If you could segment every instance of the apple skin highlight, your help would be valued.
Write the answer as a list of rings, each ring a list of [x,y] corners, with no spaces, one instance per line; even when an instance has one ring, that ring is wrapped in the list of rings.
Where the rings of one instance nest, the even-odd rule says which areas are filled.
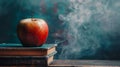
[[[32,18],[27,18],[29,19],[25,19],[21,20],[17,27],[17,33],[18,37],[23,45],[24,46],[41,46],[46,42],[48,35],[49,30],[48,27],[47,23],[42,19]]]

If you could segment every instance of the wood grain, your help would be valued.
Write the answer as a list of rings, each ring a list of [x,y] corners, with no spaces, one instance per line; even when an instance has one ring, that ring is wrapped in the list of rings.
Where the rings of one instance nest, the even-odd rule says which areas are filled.
[[[52,64],[48,66],[51,67],[120,67],[120,61],[110,60],[54,60]]]

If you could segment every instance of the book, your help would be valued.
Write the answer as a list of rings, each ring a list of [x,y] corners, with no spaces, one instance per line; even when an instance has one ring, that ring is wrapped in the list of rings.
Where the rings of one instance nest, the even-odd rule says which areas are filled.
[[[52,63],[54,56],[57,52],[56,51],[46,56],[0,56],[0,66],[15,66],[28,65],[50,65],[48,64]]]
[[[22,44],[0,44],[0,56],[45,56],[50,54],[56,51],[56,48],[57,44],[45,44],[39,47],[23,47]]]

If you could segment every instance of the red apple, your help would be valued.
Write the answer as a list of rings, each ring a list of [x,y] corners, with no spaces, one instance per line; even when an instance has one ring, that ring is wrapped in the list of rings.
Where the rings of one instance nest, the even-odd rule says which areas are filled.
[[[21,20],[17,27],[17,33],[18,37],[23,45],[24,46],[40,46],[44,44],[45,43],[48,36],[48,29],[49,31],[47,23],[42,19],[32,18],[27,18],[29,19],[25,19]]]

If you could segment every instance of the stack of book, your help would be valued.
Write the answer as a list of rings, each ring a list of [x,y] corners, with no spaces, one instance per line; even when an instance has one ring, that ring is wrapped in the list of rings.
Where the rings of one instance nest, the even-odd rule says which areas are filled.
[[[10,65],[8,66],[12,65],[14,66],[18,65],[16,66],[23,65],[50,65],[48,64],[52,63],[54,56],[57,52],[56,53],[56,48],[57,44],[45,44],[39,47],[23,47],[22,44],[0,44],[0,66],[6,66]]]

